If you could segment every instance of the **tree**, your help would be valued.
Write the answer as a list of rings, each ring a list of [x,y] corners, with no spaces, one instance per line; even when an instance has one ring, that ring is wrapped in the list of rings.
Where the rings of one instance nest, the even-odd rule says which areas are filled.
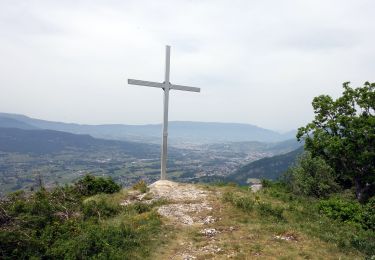
[[[363,87],[353,89],[349,85],[349,81],[343,84],[344,90],[342,96],[334,100],[329,95],[322,95],[314,98],[312,104],[314,111],[315,117],[313,121],[305,126],[298,129],[297,137],[298,141],[305,140],[305,149],[311,152],[313,157],[321,157],[334,169],[337,179],[342,186],[347,188],[351,186],[355,186],[356,196],[359,201],[363,202],[375,193],[375,87],[375,83],[366,82]]]

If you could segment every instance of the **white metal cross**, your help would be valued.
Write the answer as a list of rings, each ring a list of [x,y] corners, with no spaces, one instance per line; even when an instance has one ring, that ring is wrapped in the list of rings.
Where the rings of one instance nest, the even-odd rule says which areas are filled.
[[[196,92],[200,92],[200,88],[191,87],[171,84],[169,80],[170,68],[170,46],[166,46],[166,50],[165,73],[165,79],[163,83],[160,83],[140,80],[128,79],[128,84],[145,86],[152,87],[160,88],[164,90],[164,109],[163,124],[162,137],[161,160],[161,178],[162,180],[166,179],[167,150],[168,126],[168,112],[169,94],[169,90],[178,90]]]

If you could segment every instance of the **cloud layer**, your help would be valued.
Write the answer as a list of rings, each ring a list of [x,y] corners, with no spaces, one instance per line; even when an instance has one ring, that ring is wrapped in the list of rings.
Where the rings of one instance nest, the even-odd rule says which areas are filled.
[[[355,87],[366,81],[375,81],[375,34],[374,1],[316,0],[299,1],[295,0],[279,1],[275,0],[255,1],[220,1],[216,0],[164,1],[4,1],[0,2],[0,111],[20,113],[47,119],[84,123],[118,123],[133,124],[161,122],[162,110],[162,94],[160,90],[126,85],[127,77],[162,82],[164,73],[164,45],[172,45],[171,81],[177,84],[201,87],[202,94],[173,91],[170,100],[170,120],[179,120],[237,122],[249,123],[280,130],[286,130],[299,127],[312,119],[311,101],[314,96],[325,93],[337,97],[341,92],[341,84],[345,81],[351,81]]]

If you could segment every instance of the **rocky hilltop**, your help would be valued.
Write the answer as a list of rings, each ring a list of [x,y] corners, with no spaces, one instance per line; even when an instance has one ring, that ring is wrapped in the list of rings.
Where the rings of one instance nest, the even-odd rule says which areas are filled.
[[[373,212],[371,205],[348,204],[336,199],[319,199],[292,194],[284,184],[267,181],[249,187],[226,183],[220,183],[213,185],[178,183],[166,180],[158,181],[148,186],[145,181],[139,181],[131,188],[123,189],[111,179],[87,175],[73,184],[46,189],[41,182],[40,188],[33,192],[20,191],[9,195],[0,200],[0,251],[1,259],[129,259],[251,259],[255,258],[270,259],[361,259],[374,256],[374,238],[371,223]],[[348,221],[341,221],[330,214],[341,204],[347,217],[349,205],[357,213],[362,210],[363,228]]]
[[[267,189],[262,190],[258,184],[254,189],[249,188],[245,189],[229,185],[219,186],[187,184],[178,183],[166,180],[160,180],[148,186],[147,190],[143,194],[138,190],[132,190],[127,193],[127,198],[121,201],[121,205],[128,206],[137,203],[152,205],[160,204],[154,208],[162,219],[165,233],[163,237],[164,243],[151,254],[151,259],[251,259],[258,257],[269,259],[284,257],[291,259],[307,258],[324,258],[328,255],[335,258],[344,258],[345,254],[332,244],[323,241],[316,237],[308,235],[297,228],[294,224],[290,225],[290,205],[274,199],[268,195]],[[354,259],[356,254],[349,253]],[[321,248],[318,252],[315,247]]]

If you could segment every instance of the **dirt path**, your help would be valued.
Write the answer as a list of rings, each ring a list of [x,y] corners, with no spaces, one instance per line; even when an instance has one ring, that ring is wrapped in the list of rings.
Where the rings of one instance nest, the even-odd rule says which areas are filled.
[[[176,231],[172,236],[171,242],[158,252],[154,257],[161,259],[198,259],[215,258],[222,250],[217,242],[217,238],[221,232],[212,226],[220,220],[217,203],[215,200],[221,195],[206,189],[203,190],[196,185],[188,184],[181,184],[169,181],[158,181],[149,186],[151,195],[157,199],[165,199],[171,202],[158,208],[158,213],[166,219],[166,225],[172,226]]]
[[[209,192],[200,189],[195,186],[188,184],[179,184],[174,182],[163,180],[165,181],[157,181],[149,186],[151,195],[152,194],[154,199],[164,199],[170,202],[170,204],[164,205],[158,208],[158,213],[169,220],[171,224],[183,226],[201,225],[209,222],[212,217],[210,214],[213,209],[209,202]]]
[[[230,255],[219,256],[223,251],[218,242],[223,229],[220,230],[214,226],[220,221],[220,200],[221,194],[212,190],[200,188],[198,185],[188,184],[183,184],[165,180],[161,180],[149,185],[149,191],[145,194],[137,194],[128,200],[123,202],[123,206],[130,203],[135,200],[150,203],[157,200],[164,200],[168,202],[157,209],[158,213],[163,217],[166,228],[171,230],[166,238],[167,243],[155,253],[152,259],[205,259],[209,258],[213,259],[220,258],[226,258]],[[227,230],[232,230],[229,226]]]

